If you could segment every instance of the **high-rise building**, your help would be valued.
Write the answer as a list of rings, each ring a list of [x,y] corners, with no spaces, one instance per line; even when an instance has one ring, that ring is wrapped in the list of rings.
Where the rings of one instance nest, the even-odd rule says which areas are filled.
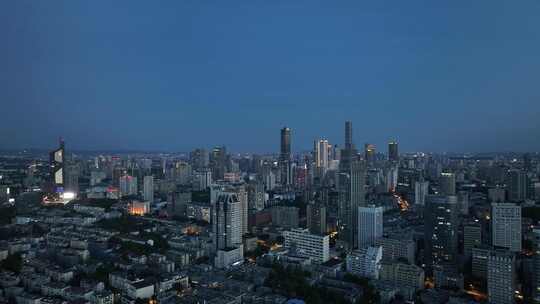
[[[50,162],[52,182],[52,192],[57,193],[64,193],[65,175],[64,169],[65,161],[65,146],[64,141],[60,138],[59,144],[59,148],[50,152]]]
[[[328,140],[322,139],[314,141],[314,150],[313,154],[316,171],[316,175],[322,179],[325,175],[329,165],[329,155],[328,155],[330,144],[329,146]]]
[[[415,182],[415,204],[417,205],[424,206],[426,201],[426,198],[429,193],[429,182],[427,181],[417,181],[419,182]]]
[[[354,149],[353,139],[353,135],[352,122],[350,121],[346,121],[345,124],[345,149]]]
[[[280,149],[280,158],[283,160],[290,160],[291,158],[291,129],[287,127],[285,127],[281,129],[281,138],[280,144],[281,142]]]
[[[440,174],[439,181],[440,187],[439,192],[439,194],[444,195],[450,196],[451,195],[456,195],[456,181],[454,173],[444,172]]]
[[[526,172],[519,170],[509,170],[508,191],[508,199],[512,202],[519,202],[524,201],[527,197],[527,191],[528,185]]]
[[[64,173],[65,187],[64,191],[75,193],[75,194],[79,192],[79,181],[80,169],[78,164],[73,162],[69,163],[67,163],[64,167],[65,172]]]
[[[381,246],[369,246],[367,247],[363,247],[353,251],[346,256],[346,271],[353,274],[358,276],[378,280],[381,267],[382,255],[383,255]]]
[[[472,259],[471,270],[475,277],[485,279],[487,278],[488,268],[488,262],[489,256],[491,252],[491,247],[484,245],[480,245],[482,246],[472,248]]]
[[[280,151],[279,166],[280,172],[281,184],[288,185],[292,184],[293,179],[292,175],[292,165],[291,142],[291,129],[287,127],[281,128],[280,147]]]
[[[175,181],[178,184],[183,185],[187,185],[191,183],[192,173],[192,166],[188,163],[183,161],[179,161],[174,163],[174,167],[171,170],[171,179]]]
[[[508,304],[515,303],[516,277],[516,272],[515,258],[514,254],[506,250],[492,250],[488,258],[487,277],[488,301],[492,304]]]
[[[215,250],[221,250],[229,248],[236,248],[242,246],[242,233],[241,210],[241,204],[236,193],[224,192],[219,192],[216,202],[212,205],[212,225]]]
[[[385,175],[385,182],[386,190],[389,192],[394,192],[397,186],[398,180],[398,167],[396,164],[392,164],[388,166],[387,166],[384,171]]]
[[[469,211],[469,192],[465,191],[458,191],[457,195],[458,201],[458,206],[459,210],[462,215],[468,215]]]
[[[522,242],[521,223],[521,206],[510,203],[493,203],[491,208],[492,232],[492,242],[493,246],[508,248],[511,252],[520,252],[522,247],[521,240]]]
[[[368,166],[372,166],[374,164],[375,160],[376,153],[376,149],[375,145],[367,143],[366,142],[364,149],[364,156],[366,163]]]
[[[533,279],[534,281],[532,285],[533,289],[533,296],[536,302],[540,302],[540,229],[536,228],[537,229],[533,229],[533,249],[534,253],[533,260],[534,265],[533,272],[534,272]]]
[[[395,141],[391,141],[388,145],[388,159],[395,162],[399,161],[398,143]]]
[[[168,202],[170,202],[168,206],[168,211],[171,215],[186,216],[186,213],[188,204],[192,202],[192,191],[185,189],[173,192],[168,195]]]
[[[329,244],[329,236],[327,235],[323,236],[309,233],[309,229],[292,229],[289,231],[283,231],[284,243],[284,247],[287,248],[297,255],[302,257],[311,258],[314,263],[319,264],[326,262],[330,259]]]
[[[358,247],[358,208],[365,206],[365,187],[366,171],[365,162],[356,159],[349,167],[349,171],[342,171],[338,176],[338,217],[339,221],[338,230],[340,239],[346,243],[350,249]]]
[[[194,172],[193,185],[194,190],[198,191],[202,191],[207,189],[212,183],[212,173],[210,169],[206,168],[202,168]]]
[[[241,214],[241,229],[242,235],[248,233],[248,192],[245,185],[241,184],[242,185],[237,185],[234,190],[240,202]]]
[[[473,222],[464,225],[463,230],[463,249],[465,257],[469,259],[472,257],[472,252],[473,248],[480,246],[482,243],[482,226],[478,223]]]
[[[307,227],[312,234],[317,234],[324,235],[327,233],[326,222],[326,207],[319,203],[311,203],[307,205]]]
[[[151,176],[145,176],[143,180],[143,196],[144,200],[150,202],[151,204],[154,200],[154,177],[150,175]]]
[[[340,171],[349,172],[353,161],[357,159],[357,151],[353,142],[352,137],[352,122],[346,120],[345,125],[345,144],[344,149],[341,150],[340,155]]]
[[[372,205],[367,207],[359,207],[358,212],[358,247],[360,248],[374,245],[378,239],[382,238],[383,234],[383,208]]]
[[[194,170],[200,170],[209,166],[209,155],[207,150],[200,148],[196,149],[190,153],[190,156],[191,164]]]
[[[435,264],[440,264],[455,261],[458,245],[458,209],[456,196],[428,195],[426,201],[426,210],[425,219],[426,225],[425,232],[426,264],[430,267]]]
[[[254,213],[263,210],[265,207],[265,197],[264,184],[259,181],[251,181],[248,186],[248,213]]]
[[[126,175],[121,176],[119,179],[119,186],[120,196],[122,196],[137,195],[138,193],[137,181],[137,177],[131,176],[126,174]]]
[[[223,180],[226,169],[227,155],[226,146],[217,146],[219,147],[214,147],[210,156],[210,166],[212,170],[212,176],[213,180]]]

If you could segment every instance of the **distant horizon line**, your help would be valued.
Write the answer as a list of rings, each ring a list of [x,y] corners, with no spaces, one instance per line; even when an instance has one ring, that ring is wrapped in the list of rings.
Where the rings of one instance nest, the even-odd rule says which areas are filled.
[[[68,153],[95,154],[105,154],[109,153],[126,154],[188,154],[197,149],[204,149],[210,152],[212,148],[202,147],[197,147],[186,151],[167,149],[97,149],[66,149]],[[427,151],[407,151],[398,153],[401,155],[420,153],[440,155],[448,154],[449,155],[464,155],[468,154],[477,155],[516,154],[540,154],[540,151],[458,151],[445,151],[441,152]],[[55,148],[13,148],[11,149],[0,149],[0,153],[22,153],[47,153],[53,150]],[[279,155],[280,152],[276,148],[276,151],[270,152],[257,152],[245,151],[241,152],[237,151],[228,151],[228,154],[240,154],[263,155]],[[304,154],[313,151],[310,149],[304,149],[292,154]],[[388,152],[376,152],[376,154],[386,155]],[[218,147],[224,145],[216,145],[212,147]],[[359,153],[364,149],[358,149]]]

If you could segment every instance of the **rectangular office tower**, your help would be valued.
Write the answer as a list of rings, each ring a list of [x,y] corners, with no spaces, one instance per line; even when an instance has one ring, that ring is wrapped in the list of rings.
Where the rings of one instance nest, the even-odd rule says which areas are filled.
[[[390,141],[388,145],[388,157],[389,161],[391,161],[395,162],[399,161],[398,143],[394,141]]]
[[[214,245],[216,250],[239,247],[242,243],[242,232],[241,209],[241,204],[236,193],[223,192],[218,195],[217,200],[212,207],[212,224],[214,239]]]
[[[307,205],[307,227],[312,234],[316,234],[325,235],[327,231],[326,220],[326,207],[319,203],[311,203]]]
[[[316,173],[315,171],[316,176],[322,179],[325,175],[328,169],[329,163],[329,148],[330,146],[328,140],[322,139],[314,141],[314,149],[313,154]]]
[[[506,304],[515,303],[516,267],[514,254],[506,250],[494,250],[489,254],[487,271],[488,295],[489,303],[494,304]]]
[[[383,234],[383,208],[372,205],[367,207],[358,207],[358,247],[361,248],[374,245],[378,239],[382,238]]]
[[[448,172],[444,172],[440,174],[439,181],[440,186],[439,189],[439,193],[442,195],[456,195],[456,181],[455,174],[453,173]]]
[[[458,247],[458,208],[456,196],[428,195],[426,199],[426,213],[425,217],[426,223],[425,233],[426,249],[426,258],[429,268],[434,264],[438,264],[455,261]]]
[[[415,205],[424,206],[425,204],[426,197],[429,193],[429,182],[427,181],[418,181],[420,182],[415,182]]]
[[[149,175],[151,176],[145,176],[143,180],[143,194],[144,200],[153,203],[154,199],[154,180],[153,176]]]
[[[502,247],[507,248],[514,252],[520,252],[522,247],[521,240],[522,242],[521,223],[521,207],[511,203],[493,203],[491,208],[492,214],[491,216],[492,220],[492,242],[493,246]]]
[[[338,230],[340,239],[347,244],[350,249],[356,248],[358,245],[358,208],[364,206],[365,206],[365,185],[366,171],[365,162],[358,160],[354,160],[348,170],[342,171],[338,176],[338,209],[339,225]]]
[[[280,155],[279,160],[280,176],[280,180],[282,185],[288,185],[292,184],[292,155],[291,151],[292,131],[289,127],[283,127],[280,132]]]

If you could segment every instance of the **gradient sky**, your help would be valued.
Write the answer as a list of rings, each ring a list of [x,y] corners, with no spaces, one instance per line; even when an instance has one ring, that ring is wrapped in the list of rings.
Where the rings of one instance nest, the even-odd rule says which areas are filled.
[[[286,124],[293,129],[293,150],[310,149],[315,138],[326,137],[333,143],[343,144],[343,121],[352,120],[354,124],[354,141],[359,146],[366,142],[374,143],[384,152],[388,139],[398,139],[401,151],[540,151],[540,2],[536,0],[504,1],[291,1],[248,0],[244,1],[74,1],[3,0],[0,6],[0,148],[52,148],[61,134],[72,149],[140,149],[186,151],[198,146],[226,145],[232,151],[270,152],[279,150],[279,129]]]

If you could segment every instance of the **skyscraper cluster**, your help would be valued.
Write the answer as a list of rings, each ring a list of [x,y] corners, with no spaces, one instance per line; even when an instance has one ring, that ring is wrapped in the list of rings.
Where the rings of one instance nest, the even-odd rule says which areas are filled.
[[[197,296],[214,295],[220,299],[228,299],[227,287],[260,281],[275,288],[257,290],[245,289],[250,299],[273,299],[279,303],[280,281],[286,282],[291,268],[308,272],[315,290],[336,290],[366,279],[385,304],[401,300],[429,302],[434,298],[443,300],[456,294],[465,300],[485,300],[491,303],[510,303],[540,299],[540,232],[537,204],[540,200],[540,158],[529,153],[520,160],[515,154],[484,155],[416,152],[399,152],[397,141],[391,140],[385,153],[378,152],[374,144],[366,143],[362,152],[357,150],[351,120],[344,123],[343,141],[317,136],[307,151],[293,150],[293,129],[286,127],[280,129],[275,151],[267,154],[233,153],[223,144],[209,149],[200,146],[189,153],[77,154],[66,152],[64,142],[51,152],[48,161],[41,158],[0,158],[0,202],[12,209],[19,199],[26,203],[33,193],[45,192],[40,205],[25,209],[27,213],[13,217],[3,229],[16,236],[34,233],[34,228],[22,228],[39,224],[45,238],[7,238],[7,256],[19,251],[27,257],[22,263],[30,268],[35,266],[33,259],[47,259],[38,265],[58,264],[71,266],[83,280],[101,258],[114,258],[107,283],[121,294],[124,302],[172,297],[180,303],[190,303],[191,290],[197,290]],[[14,274],[1,270],[0,279],[8,279]],[[55,292],[45,283],[44,296]],[[73,265],[92,265],[82,271]],[[188,274],[194,276],[192,282],[184,277]],[[5,256],[1,245],[0,259]],[[25,283],[27,272],[21,272]]]

